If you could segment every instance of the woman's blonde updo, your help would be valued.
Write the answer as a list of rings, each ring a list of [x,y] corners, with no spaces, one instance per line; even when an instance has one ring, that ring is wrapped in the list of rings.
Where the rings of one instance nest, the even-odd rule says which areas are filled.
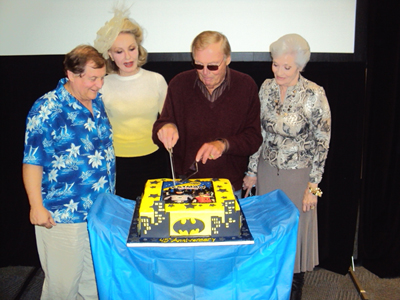
[[[97,37],[94,42],[94,46],[103,56],[107,62],[107,73],[118,73],[119,69],[115,63],[115,62],[111,60],[108,53],[117,37],[121,33],[129,33],[133,35],[138,45],[139,54],[138,61],[138,67],[142,66],[146,63],[148,54],[145,48],[141,44],[143,40],[143,31],[139,24],[138,24],[133,20],[129,18],[129,13],[130,13],[128,8],[114,8],[114,16],[112,19],[105,23],[105,25],[99,29],[97,33]]]

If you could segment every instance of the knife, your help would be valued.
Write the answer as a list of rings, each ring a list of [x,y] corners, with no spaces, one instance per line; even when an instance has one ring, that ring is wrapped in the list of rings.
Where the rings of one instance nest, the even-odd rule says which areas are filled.
[[[175,185],[173,185],[175,188],[176,184],[175,175],[173,163],[173,148],[169,148],[171,149],[167,149],[169,153],[171,168],[172,175],[173,179],[173,184]]]
[[[180,176],[181,180],[181,182],[185,181],[198,172],[198,164],[195,160],[192,165],[190,167],[188,171],[182,176]]]

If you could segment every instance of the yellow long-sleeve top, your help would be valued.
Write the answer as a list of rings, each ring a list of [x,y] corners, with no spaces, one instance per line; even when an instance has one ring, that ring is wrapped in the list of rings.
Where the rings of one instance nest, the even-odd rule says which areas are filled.
[[[152,142],[152,129],[157,116],[161,112],[167,92],[167,84],[163,76],[157,73],[140,68],[137,74],[130,76],[122,76],[115,74],[111,74],[105,77],[103,86],[101,90],[102,97],[105,105],[106,111],[113,129],[115,155],[119,157],[135,157],[147,155],[155,152],[159,147]]]

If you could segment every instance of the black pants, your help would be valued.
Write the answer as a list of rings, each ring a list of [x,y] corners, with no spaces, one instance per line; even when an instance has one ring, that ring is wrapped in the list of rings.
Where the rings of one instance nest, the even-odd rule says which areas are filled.
[[[116,157],[116,194],[124,198],[134,200],[143,193],[145,184],[148,179],[165,178],[171,178],[171,176],[167,151],[161,147],[155,152],[145,156],[137,157]]]

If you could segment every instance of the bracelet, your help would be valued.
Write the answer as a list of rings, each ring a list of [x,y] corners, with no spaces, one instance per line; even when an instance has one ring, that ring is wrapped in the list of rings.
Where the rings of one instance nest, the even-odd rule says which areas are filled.
[[[255,174],[251,172],[245,172],[245,175],[249,177],[257,177],[257,174]]]
[[[314,189],[310,186],[309,187],[309,192],[318,197],[321,197],[323,193],[322,190],[318,187]]]

